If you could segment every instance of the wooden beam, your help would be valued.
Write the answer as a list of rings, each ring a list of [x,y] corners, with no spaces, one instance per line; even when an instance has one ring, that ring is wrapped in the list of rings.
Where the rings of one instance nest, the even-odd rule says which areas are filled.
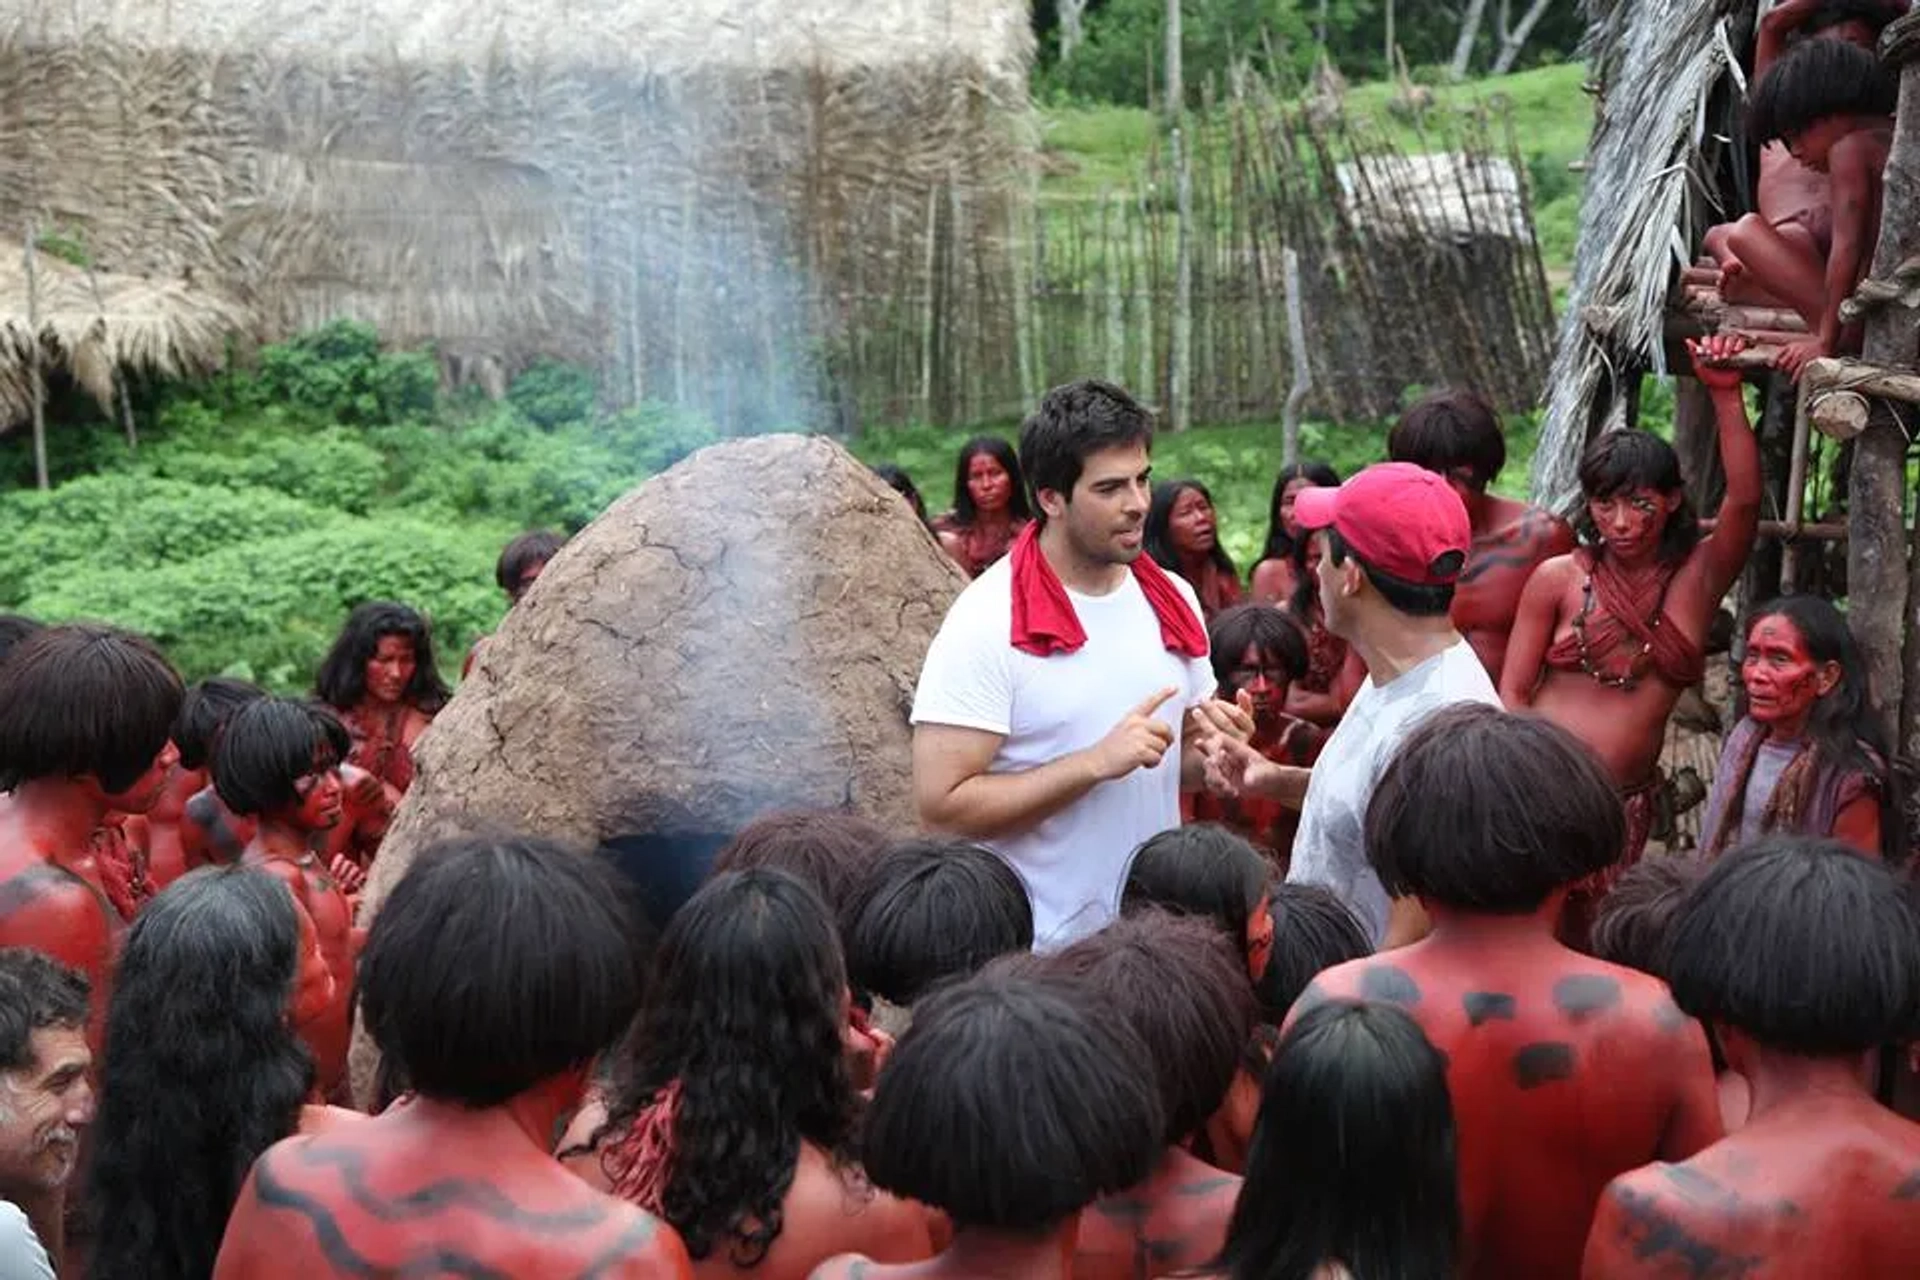
[[[1810,362],[1802,376],[1802,382],[1814,391],[1837,390],[1849,391],[1912,403],[1920,403],[1920,375],[1909,369],[1884,368],[1856,359],[1825,357]]]
[[[1806,416],[1811,425],[1829,438],[1842,442],[1855,438],[1865,431],[1871,419],[1871,405],[1865,396],[1856,391],[1832,389],[1810,393],[1807,401]]]

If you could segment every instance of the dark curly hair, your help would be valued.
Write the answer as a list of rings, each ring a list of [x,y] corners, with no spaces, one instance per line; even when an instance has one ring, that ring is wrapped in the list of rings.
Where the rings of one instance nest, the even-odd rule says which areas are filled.
[[[316,677],[315,694],[322,701],[341,711],[352,711],[366,696],[366,667],[384,636],[401,636],[410,640],[415,658],[415,671],[401,699],[426,713],[437,712],[452,696],[435,665],[430,625],[423,615],[406,605],[385,601],[371,601],[356,606],[348,617],[339,636],[323,660]]]
[[[168,887],[142,910],[129,934],[108,1008],[108,1035],[88,1192],[96,1226],[89,1274],[102,1280],[202,1280],[211,1274],[229,1214],[252,1162],[272,1144],[294,1133],[313,1078],[313,1062],[287,1019],[301,942],[295,904],[289,890],[268,873],[237,866],[195,870]]]
[[[657,952],[654,984],[612,1071],[608,1120],[591,1139],[595,1148],[620,1133],[674,1081],[680,1086],[672,1133],[673,1160],[661,1200],[662,1215],[680,1233],[693,1259],[705,1259],[723,1246],[734,1265],[751,1268],[763,1260],[783,1229],[783,1202],[792,1184],[803,1142],[814,1144],[839,1165],[849,1162],[861,1107],[841,1045],[847,980],[833,917],[815,889],[784,870],[758,869],[719,874],[674,915]]]

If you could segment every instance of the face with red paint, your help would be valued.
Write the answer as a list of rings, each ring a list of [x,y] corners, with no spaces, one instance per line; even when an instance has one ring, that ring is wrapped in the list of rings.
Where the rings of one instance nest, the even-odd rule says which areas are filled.
[[[1195,488],[1186,488],[1174,501],[1168,515],[1168,530],[1170,539],[1176,552],[1186,557],[1203,557],[1212,553],[1218,541],[1214,509],[1205,494]]]
[[[1587,500],[1588,515],[1604,541],[1607,553],[1627,563],[1644,561],[1656,556],[1668,521],[1683,498],[1681,493],[1664,494],[1652,489],[1631,489]]]
[[[367,697],[376,703],[391,704],[400,702],[413,678],[417,663],[413,642],[408,636],[395,634],[380,636],[374,653],[365,666],[365,684]]]
[[[1817,701],[1838,686],[1842,673],[1839,662],[1819,662],[1810,654],[1798,628],[1784,615],[1768,615],[1755,621],[1749,632],[1740,674],[1748,696],[1748,716],[1768,729],[1773,738],[1784,740],[1800,736]]]
[[[1242,690],[1249,695],[1257,727],[1269,727],[1284,708],[1291,682],[1291,673],[1275,654],[1263,652],[1255,644],[1249,644],[1226,673],[1220,692],[1225,699],[1233,701]]]
[[[344,786],[338,764],[330,761],[294,783],[299,802],[290,816],[290,825],[305,831],[331,830],[342,819],[344,800]]]
[[[1012,494],[1012,479],[1008,472],[991,453],[981,452],[974,455],[969,461],[967,475],[967,488],[977,512],[982,515],[1002,513],[1010,506]]]

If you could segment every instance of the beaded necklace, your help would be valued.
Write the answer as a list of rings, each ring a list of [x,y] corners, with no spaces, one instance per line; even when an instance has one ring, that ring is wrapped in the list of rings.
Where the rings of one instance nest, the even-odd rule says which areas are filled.
[[[1636,654],[1629,659],[1622,674],[1612,675],[1603,673],[1594,661],[1589,645],[1587,623],[1594,606],[1593,572],[1590,567],[1584,580],[1582,606],[1572,623],[1581,670],[1599,686],[1630,692],[1636,688],[1645,672],[1659,630],[1665,618],[1664,605],[1674,575],[1669,575],[1663,585],[1648,622],[1647,637]]]

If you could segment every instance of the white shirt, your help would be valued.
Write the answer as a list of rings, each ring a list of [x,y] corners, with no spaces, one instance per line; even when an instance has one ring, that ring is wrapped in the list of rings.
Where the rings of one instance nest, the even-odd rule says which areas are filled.
[[[1470,644],[1462,640],[1380,686],[1369,676],[1324,746],[1313,767],[1293,847],[1288,879],[1290,883],[1321,885],[1331,890],[1355,913],[1376,948],[1385,940],[1391,902],[1366,857],[1363,823],[1375,784],[1404,740],[1425,717],[1450,704],[1472,702],[1502,706],[1494,686]]]
[[[54,1280],[55,1274],[47,1254],[24,1212],[11,1201],[0,1200],[0,1280]]]
[[[1088,640],[1077,652],[1040,657],[1017,650],[1011,644],[1012,575],[1010,555],[990,566],[956,598],[929,650],[916,692],[911,722],[970,728],[1005,737],[987,771],[1000,774],[1030,770],[1097,743],[1133,708],[1165,687],[1178,690],[1155,715],[1173,728],[1174,742],[1159,764],[1102,784],[1032,828],[985,841],[1010,862],[1026,883],[1034,911],[1036,944],[1051,949],[1096,931],[1114,917],[1130,854],[1146,838],[1179,824],[1181,725],[1185,709],[1209,699],[1216,684],[1207,658],[1190,659],[1166,650],[1157,617],[1132,573],[1107,596],[1067,593]],[[1196,595],[1186,582],[1173,579],[1197,621],[1201,615]]]

